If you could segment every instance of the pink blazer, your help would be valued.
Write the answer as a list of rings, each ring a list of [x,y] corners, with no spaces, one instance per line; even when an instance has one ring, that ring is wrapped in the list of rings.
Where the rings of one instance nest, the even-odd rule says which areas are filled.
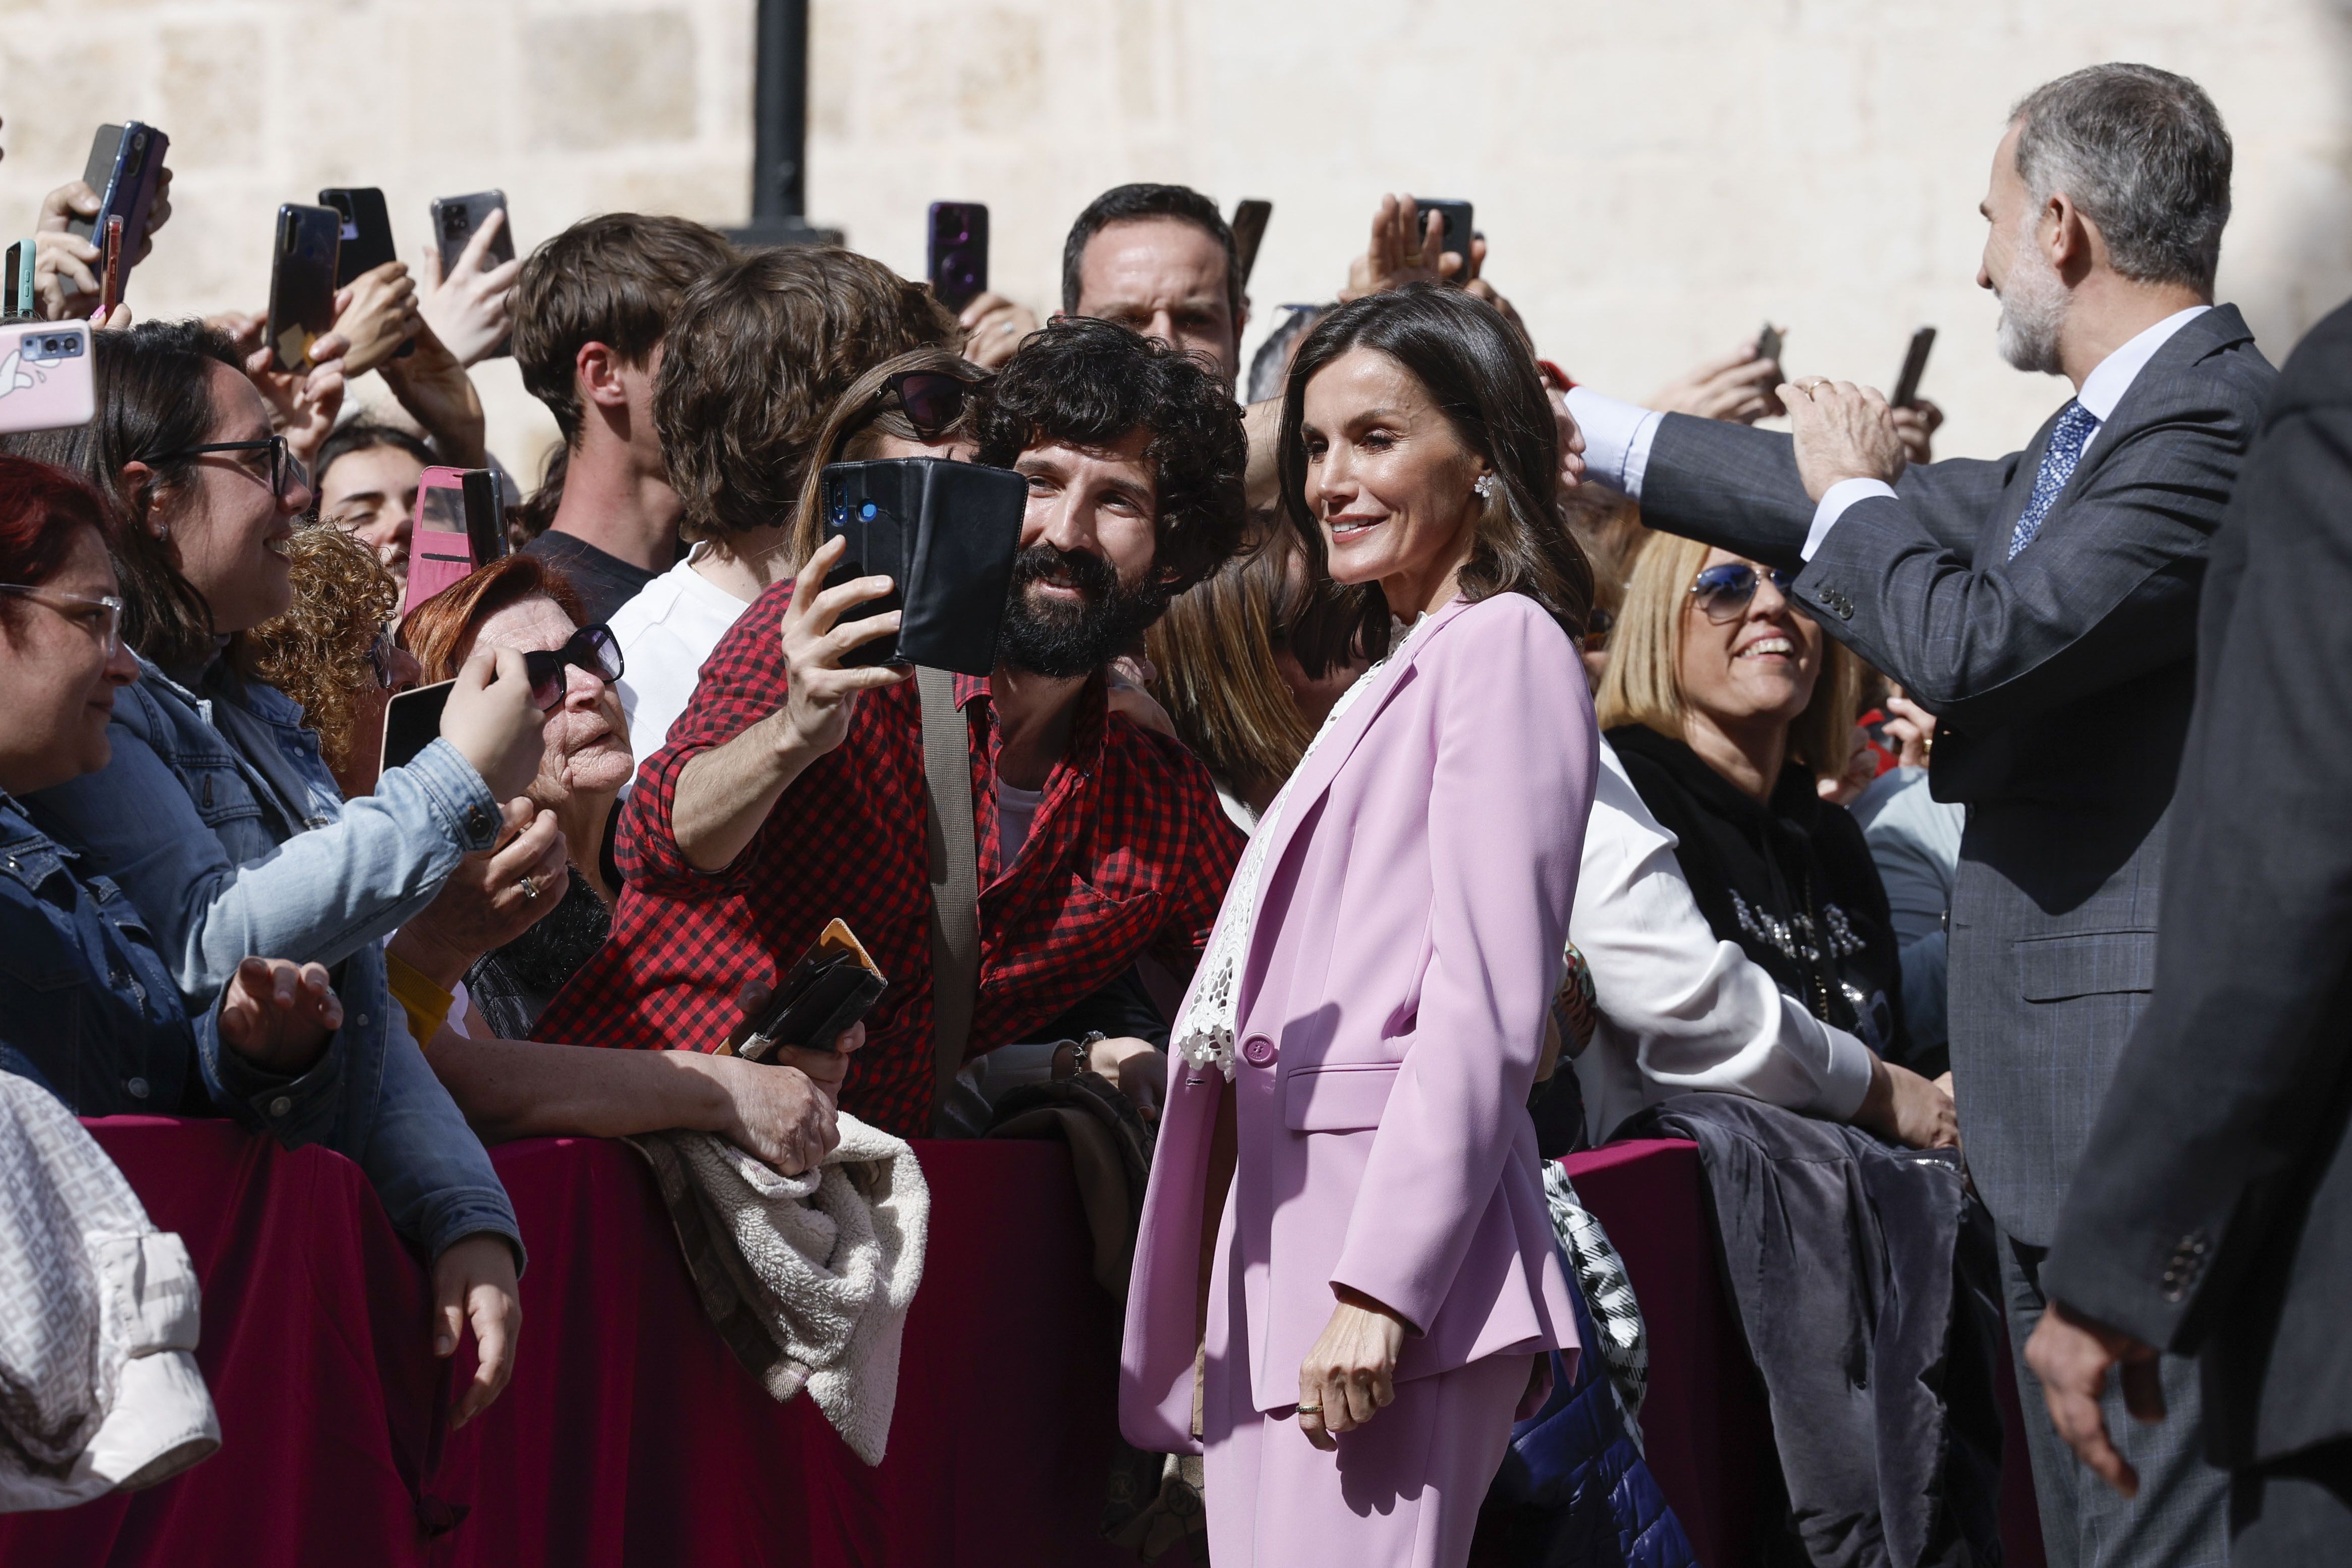
[[[1151,1451],[1198,1452],[1191,1433],[1198,1269],[1206,1166],[1220,1093],[1235,1092],[1238,1159],[1233,1186],[1255,1406],[1265,1412],[1297,1403],[1297,1374],[1345,1284],[1391,1306],[1412,1323],[1399,1378],[1435,1375],[1506,1350],[1576,1349],[1572,1312],[1545,1206],[1533,1125],[1525,1110],[1563,956],[1598,753],[1595,722],[1578,653],[1558,624],[1523,595],[1444,607],[1406,655],[1390,661],[1293,782],[1262,868],[1258,913],[1240,981],[1235,1082],[1171,1053],[1169,1089],[1133,1264],[1122,1360],[1121,1425],[1129,1439]],[[1213,1291],[1229,1289],[1222,1253]]]

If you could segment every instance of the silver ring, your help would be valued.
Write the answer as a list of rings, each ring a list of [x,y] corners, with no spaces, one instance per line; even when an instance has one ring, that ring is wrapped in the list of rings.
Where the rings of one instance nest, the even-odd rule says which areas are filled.
[[[1297,1406],[1297,1413],[1300,1415],[1321,1415],[1323,1408],[1320,1405],[1310,1406],[1302,1404]]]
[[[541,890],[535,877],[526,873],[519,880],[518,884],[527,899],[535,900],[541,896]]]

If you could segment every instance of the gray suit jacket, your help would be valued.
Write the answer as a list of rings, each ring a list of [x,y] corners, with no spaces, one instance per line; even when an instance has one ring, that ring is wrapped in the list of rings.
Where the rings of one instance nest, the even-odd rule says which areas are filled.
[[[2149,360],[2095,439],[2030,547],[2011,561],[2007,549],[2057,418],[2055,412],[2026,450],[1995,461],[1956,459],[1906,469],[1894,496],[1851,506],[1794,582],[1795,596],[1824,628],[1939,715],[1933,793],[1970,807],[1950,922],[1949,1040],[1969,1164],[1996,1218],[2013,1238],[2046,1245],[2072,1169],[2126,1037],[2152,986],[2162,835],[2193,695],[2196,612],[2207,552],[2274,376],[2235,308],[2223,306],[2185,325]],[[1770,563],[1795,568],[1813,515],[1787,436],[1671,414],[1657,431],[1642,490],[1643,521]]]
[[[2313,328],[2288,362],[2219,539],[2201,614],[2198,704],[2171,829],[2157,993],[2126,1051],[2040,1278],[2048,1293],[2153,1343],[2201,1357],[2206,1444],[2215,1462],[2242,1467],[2352,1434],[2352,1336],[2345,1333],[2352,1281],[2352,305]]]

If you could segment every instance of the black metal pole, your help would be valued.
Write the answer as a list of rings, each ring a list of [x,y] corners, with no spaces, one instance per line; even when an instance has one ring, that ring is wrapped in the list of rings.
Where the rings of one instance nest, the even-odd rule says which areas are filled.
[[[751,223],[730,236],[747,246],[841,243],[840,231],[814,228],[805,220],[808,40],[808,0],[758,0],[753,106],[754,141]]]

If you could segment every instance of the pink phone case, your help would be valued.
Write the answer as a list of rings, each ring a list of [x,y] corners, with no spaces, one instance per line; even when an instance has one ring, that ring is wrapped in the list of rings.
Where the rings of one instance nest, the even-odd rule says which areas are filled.
[[[0,434],[66,428],[89,423],[95,412],[90,327],[84,321],[21,322],[0,328]]]
[[[420,477],[413,520],[404,615],[445,589],[469,575],[476,568],[465,523],[462,469],[445,466],[427,467]]]

